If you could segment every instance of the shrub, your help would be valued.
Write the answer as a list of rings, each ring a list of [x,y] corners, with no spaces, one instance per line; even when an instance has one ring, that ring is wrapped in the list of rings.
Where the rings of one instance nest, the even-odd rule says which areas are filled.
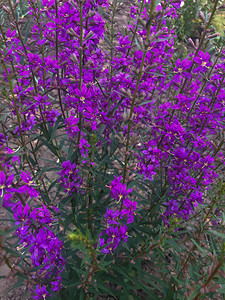
[[[127,25],[121,29],[117,15],[121,4],[116,0],[110,5],[106,0],[37,1],[30,0],[27,5],[21,1],[8,0],[8,4],[1,4],[2,21],[0,26],[1,46],[2,89],[0,184],[2,202],[13,226],[3,233],[2,249],[6,252],[5,259],[18,278],[18,284],[27,285],[26,293],[32,289],[33,299],[102,299],[111,297],[117,299],[196,299],[224,294],[224,216],[223,212],[224,182],[220,175],[224,162],[224,105],[225,85],[224,60],[225,54],[222,45],[215,61],[210,61],[210,56],[204,49],[208,40],[212,37],[209,29],[219,1],[212,3],[211,14],[205,18],[203,31],[199,41],[189,40],[193,50],[183,58],[176,58],[175,52],[176,36],[172,21],[178,17],[180,2],[176,0],[160,2],[142,0],[130,6]],[[17,257],[15,265],[11,261],[12,256]]]

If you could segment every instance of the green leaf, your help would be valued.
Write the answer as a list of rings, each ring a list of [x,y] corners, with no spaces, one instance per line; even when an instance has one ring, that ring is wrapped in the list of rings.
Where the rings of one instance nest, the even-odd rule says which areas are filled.
[[[26,288],[24,293],[23,300],[26,300],[27,298],[28,293],[29,289],[28,287],[29,281],[26,285]]]
[[[18,257],[19,255],[20,257],[20,253],[7,247],[2,247],[2,249],[3,249],[8,253],[10,253]]]
[[[26,33],[25,34],[24,41],[23,41],[26,46],[27,41],[30,28],[30,22],[32,21],[28,20],[26,24],[25,23],[23,30],[27,25]]]
[[[49,140],[50,143],[55,136],[55,133],[58,128],[59,125],[62,120],[62,116],[60,115],[59,115],[52,130],[51,136]]]
[[[42,168],[42,169],[38,174],[39,178],[40,177],[45,173],[53,171],[58,171],[62,168],[58,167],[44,167],[46,168]]]
[[[108,295],[110,295],[114,297],[115,299],[116,297],[116,295],[112,289],[110,289],[104,285],[103,280],[102,282],[102,278],[98,279],[97,280],[97,285],[99,289],[100,289]]]
[[[0,116],[0,121],[3,121],[1,120],[6,119],[10,114],[11,116],[11,112],[7,112],[9,113],[2,114],[1,118]]]
[[[218,289],[219,294],[220,293],[225,294],[225,284],[223,285],[222,286],[220,289]]]
[[[211,230],[207,232],[212,233],[213,233],[213,234],[218,236],[219,237],[223,239],[225,239],[225,234],[223,233],[212,230]]]
[[[135,38],[135,42],[139,50],[142,50],[140,45],[137,39],[138,38]]]
[[[145,102],[140,103],[138,106],[142,106],[153,102],[153,99]]]
[[[34,168],[36,165],[36,163],[33,158],[29,155],[28,154],[28,158]]]
[[[200,291],[200,287],[199,287],[195,289],[193,293],[189,296],[188,300],[190,300],[194,299],[195,295],[196,297]]]
[[[51,152],[57,156],[58,156],[57,152],[53,145],[47,141],[47,140],[40,136],[36,138],[38,139],[43,143],[41,144],[40,144],[36,150],[40,149],[44,144]]]
[[[171,275],[173,279],[174,277],[174,279],[179,285],[183,286],[183,282],[176,277],[171,273],[170,275]]]
[[[198,249],[198,250],[204,254],[208,257],[209,256],[207,252],[193,239],[190,240],[195,244],[195,245]]]
[[[19,278],[17,282],[18,283],[16,283],[6,292],[8,293],[14,289],[18,288],[19,287],[24,286],[24,279],[23,278]]]
[[[158,300],[160,299],[152,292],[151,288],[147,287],[149,286],[145,286],[139,281],[137,281],[137,278],[134,278],[129,275],[127,269],[126,271],[122,269],[122,268],[117,265],[114,265],[113,268],[114,269],[118,271],[118,273],[122,275],[124,279],[125,278],[128,279],[130,281],[135,285],[135,289],[140,288],[142,288],[146,293],[152,297],[154,297],[151,299]]]
[[[112,44],[110,40],[109,40],[107,36],[104,36],[104,40],[110,45],[110,48],[111,46],[114,50],[115,48]]]

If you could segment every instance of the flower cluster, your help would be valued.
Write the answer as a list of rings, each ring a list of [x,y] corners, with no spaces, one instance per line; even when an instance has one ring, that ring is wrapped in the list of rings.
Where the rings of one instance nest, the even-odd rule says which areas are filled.
[[[223,84],[224,80],[221,71],[221,64],[216,65],[212,78],[219,81],[211,81],[203,85],[200,77],[208,71],[200,66],[209,66],[208,61],[209,56],[200,51],[193,59],[191,57],[182,61],[179,58],[176,63],[180,74],[177,74],[177,68],[174,69],[175,75],[167,85],[179,90],[183,85],[185,80],[187,80],[185,88],[182,94],[178,93],[171,102],[167,102],[157,107],[155,112],[154,123],[150,132],[151,138],[141,145],[141,153],[139,160],[138,168],[140,173],[150,180],[154,180],[158,170],[164,171],[167,175],[166,182],[170,187],[168,195],[170,200],[166,203],[167,209],[164,215],[166,218],[173,215],[177,215],[184,219],[188,219],[190,215],[194,213],[194,209],[198,204],[203,202],[203,192],[215,179],[218,175],[215,170],[217,163],[215,162],[224,161],[222,152],[220,151],[222,144],[212,140],[212,137],[218,136],[224,129],[224,109],[223,100],[224,91]],[[195,73],[196,68],[201,68],[200,73]],[[203,90],[201,94],[197,91],[203,86]],[[193,64],[194,68],[190,68]]]
[[[141,140],[137,154],[138,163],[136,171],[150,181],[158,180],[158,174],[163,185],[168,187],[167,200],[164,204],[167,208],[163,215],[164,222],[168,224],[170,217],[176,215],[187,220],[198,204],[203,202],[203,192],[215,179],[218,175],[215,170],[224,159],[221,150],[223,143],[213,141],[213,137],[219,136],[224,129],[224,108],[223,104],[224,86],[224,72],[221,62],[213,66],[209,54],[196,48],[194,52],[183,59],[177,58],[172,65],[171,59],[174,55],[174,31],[166,27],[166,21],[167,17],[177,18],[176,11],[181,1],[168,1],[158,5],[156,9],[159,14],[151,25],[149,39],[147,38],[148,32],[146,27],[137,31],[140,42],[147,51],[144,61],[143,50],[130,51],[132,41],[129,36],[123,37],[119,36],[116,57],[112,62],[114,68],[119,70],[119,65],[124,65],[123,71],[116,73],[110,82],[104,81],[105,89],[114,91],[113,98],[118,100],[114,103],[120,102],[121,96],[116,91],[120,90],[123,95],[122,104],[116,114],[117,124],[121,123],[123,108],[132,109],[132,102],[135,94],[136,98],[135,106],[132,115],[131,135]],[[139,89],[135,90],[137,77],[133,74],[144,64],[142,76],[138,84]],[[132,7],[131,15],[133,19],[137,15],[138,7]],[[148,13],[143,9],[142,18],[148,23]],[[209,81],[205,81],[209,68],[211,77]],[[165,67],[170,68],[172,74],[168,74]],[[126,125],[123,132],[128,136]],[[159,40],[155,40],[155,36],[160,36]],[[163,99],[162,104],[159,99]],[[165,174],[162,178],[160,174]]]
[[[98,12],[99,5],[106,8],[109,6],[106,0],[79,2],[81,1],[63,2],[56,6],[54,1],[42,1],[43,8],[39,9],[38,1],[30,0],[29,5],[29,15],[34,19],[34,24],[31,28],[31,36],[26,43],[22,43],[16,31],[10,28],[5,35],[0,35],[2,42],[6,41],[2,55],[6,69],[3,74],[7,82],[12,71],[5,65],[11,61],[15,66],[14,71],[18,77],[13,90],[13,100],[11,104],[11,110],[14,117],[21,109],[22,119],[21,124],[16,126],[14,133],[18,135],[30,135],[37,132],[38,125],[42,122],[52,126],[60,114],[64,115],[68,133],[73,138],[84,139],[78,144],[80,150],[83,154],[87,153],[88,144],[84,133],[81,129],[88,126],[94,131],[99,122],[98,118],[101,105],[101,90],[95,86],[95,79],[100,76],[100,71],[104,63],[102,51],[96,46],[104,35],[104,21]],[[57,93],[60,100],[59,110],[53,100],[53,92]],[[43,52],[44,47],[51,47],[56,50],[52,55]],[[73,127],[79,119],[79,128]],[[65,118],[65,109],[68,113]],[[61,69],[61,75],[58,74]],[[78,36],[82,36],[82,40]]]
[[[32,263],[32,267],[38,269],[32,272],[32,278],[38,284],[35,290],[35,294],[34,299],[42,299],[50,295],[46,288],[48,286],[53,291],[58,291],[61,287],[61,279],[60,275],[64,268],[65,260],[62,255],[63,242],[59,240],[54,232],[55,226],[59,212],[57,208],[52,206],[51,212],[47,206],[43,204],[37,207],[32,207],[26,203],[31,200],[37,202],[40,195],[38,192],[29,172],[20,171],[20,179],[16,181],[17,176],[14,174],[12,164],[20,162],[19,157],[15,156],[11,158],[7,157],[11,154],[14,154],[14,151],[4,146],[4,152],[5,156],[1,156],[1,165],[3,169],[0,173],[0,184],[1,196],[3,199],[3,206],[8,207],[12,210],[16,228],[16,234],[19,238],[18,247],[20,251],[29,253]],[[0,146],[3,146],[6,140],[2,137]]]
[[[128,229],[126,225],[121,223],[125,216],[127,225],[128,224],[133,222],[134,220],[135,211],[137,206],[137,202],[129,200],[128,196],[132,191],[132,189],[127,189],[125,184],[121,183],[122,176],[116,177],[115,175],[115,179],[111,183],[109,187],[111,190],[111,197],[115,200],[117,200],[117,204],[120,204],[120,209],[113,210],[108,208],[104,217],[106,221],[107,229],[103,230],[99,236],[99,244],[102,253],[112,253],[118,246],[122,239],[125,243],[128,238]]]
[[[57,291],[61,289],[61,279],[60,275],[64,268],[65,260],[61,254],[63,246],[63,242],[59,240],[53,231],[53,225],[56,221],[53,216],[53,212],[58,214],[58,211],[55,207],[51,213],[45,205],[32,209],[27,203],[24,207],[20,201],[13,206],[15,224],[18,228],[16,232],[20,239],[20,243],[23,250],[29,249],[29,251],[32,262],[34,268],[41,267],[33,276],[33,279],[37,282],[43,281],[42,285],[38,284],[35,290],[36,295],[33,299],[43,299],[51,294],[46,290],[46,285],[51,287],[51,291]]]
[[[62,170],[58,173],[60,176],[59,182],[60,182],[62,186],[65,190],[64,191],[70,193],[68,194],[72,195],[72,193],[77,192],[79,188],[82,184],[82,180],[79,175],[79,169],[76,169],[76,165],[74,162],[72,165],[70,161],[66,161],[62,163]]]

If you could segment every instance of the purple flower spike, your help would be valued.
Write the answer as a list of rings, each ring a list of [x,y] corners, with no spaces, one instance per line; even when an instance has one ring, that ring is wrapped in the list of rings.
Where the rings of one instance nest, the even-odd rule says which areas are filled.
[[[59,181],[65,189],[64,192],[68,192],[71,196],[73,192],[77,192],[82,184],[82,180],[78,174],[80,170],[76,169],[76,165],[74,162],[72,165],[70,161],[66,161],[62,163],[62,169],[58,174],[60,175],[60,179]]]
[[[120,223],[124,216],[127,218],[127,224],[132,223],[134,220],[135,211],[137,206],[137,202],[132,201],[126,196],[133,191],[131,189],[127,189],[125,184],[121,184],[122,176],[116,177],[115,175],[115,179],[112,181],[110,186],[108,186],[111,190],[111,196],[116,200],[118,200],[117,203],[120,202],[120,209],[115,210],[107,208],[106,214],[104,216],[106,220],[108,228],[103,230],[100,234],[98,239],[98,243],[100,247],[104,247],[100,252],[107,254],[112,254],[116,249],[122,240],[127,243],[128,237],[127,225]]]

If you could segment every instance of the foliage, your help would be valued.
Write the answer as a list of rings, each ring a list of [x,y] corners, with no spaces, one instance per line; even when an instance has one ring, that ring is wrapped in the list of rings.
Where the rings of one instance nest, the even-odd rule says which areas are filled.
[[[186,39],[190,37],[195,39],[198,38],[202,30],[201,27],[201,20],[198,16],[198,13],[200,9],[201,1],[197,0],[187,0],[183,2],[184,4],[181,9],[183,10],[180,13],[178,18],[176,19],[175,23],[177,26],[177,30],[178,38],[181,39]]]
[[[224,163],[225,53],[222,43],[216,43],[218,54],[214,60],[205,50],[208,44],[215,36],[211,26],[219,1],[211,2],[210,13],[201,11],[202,29],[199,39],[189,41],[192,49],[179,57],[174,24],[178,18],[181,1],[138,1],[130,7],[126,25],[122,29],[117,18],[121,3],[116,0],[109,4],[106,0],[77,0],[65,1],[49,0],[9,1],[1,4],[0,43],[1,88],[0,185],[2,206],[7,213],[11,227],[1,231],[1,247],[4,252],[4,259],[18,280],[15,286],[26,285],[25,300],[29,291],[35,299],[201,299],[225,294],[224,233],[224,206],[225,182],[221,175]]]

